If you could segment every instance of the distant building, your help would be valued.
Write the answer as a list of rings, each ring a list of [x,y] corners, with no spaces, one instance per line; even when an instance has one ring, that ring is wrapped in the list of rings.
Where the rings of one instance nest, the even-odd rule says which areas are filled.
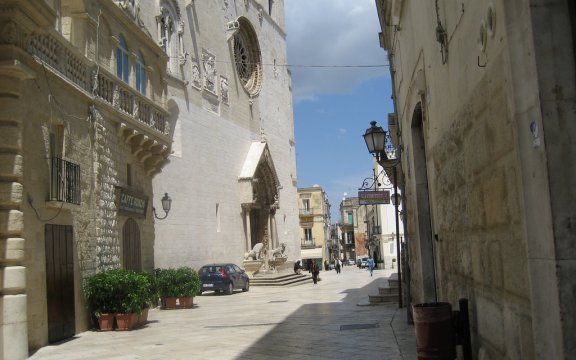
[[[330,223],[330,205],[327,195],[320,186],[316,185],[308,188],[298,188],[298,196],[301,248],[300,257],[306,267],[308,260],[315,261],[320,267],[329,256]]]
[[[369,242],[368,246],[374,259],[378,262],[378,266],[382,268],[397,268],[398,264],[397,260],[398,246],[397,241],[399,241],[401,246],[404,238],[402,218],[399,213],[397,218],[395,214],[396,209],[393,203],[394,191],[394,185],[386,171],[374,161],[374,172],[377,177],[377,190],[387,192],[388,202],[386,203],[374,205],[360,205],[365,207],[366,211],[367,230]],[[402,210],[402,206],[398,206],[398,212]],[[398,227],[396,224],[396,219],[398,219]],[[399,236],[396,236],[397,232]]]
[[[405,287],[408,305],[441,301],[451,303],[456,309],[460,298],[469,299],[473,353],[471,357],[481,359],[576,359],[576,246],[576,120],[576,6],[573,0],[414,1],[404,0],[376,0],[381,25],[380,44],[388,53],[396,116],[392,133],[401,155],[403,205],[406,211],[407,247]]]
[[[343,245],[345,256],[349,259],[355,259],[355,260],[368,255],[368,227],[366,217],[366,206],[359,206],[359,202],[357,197],[345,197],[340,204],[341,226]]]

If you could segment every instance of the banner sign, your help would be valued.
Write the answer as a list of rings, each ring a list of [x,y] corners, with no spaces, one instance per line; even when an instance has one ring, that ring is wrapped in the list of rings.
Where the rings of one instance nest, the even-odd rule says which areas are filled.
[[[147,204],[148,198],[131,192],[129,192],[125,189],[117,187],[116,190],[116,204],[120,213],[132,215],[146,216]]]
[[[359,191],[358,193],[359,205],[369,205],[386,204],[390,204],[390,190],[380,190],[378,191]]]

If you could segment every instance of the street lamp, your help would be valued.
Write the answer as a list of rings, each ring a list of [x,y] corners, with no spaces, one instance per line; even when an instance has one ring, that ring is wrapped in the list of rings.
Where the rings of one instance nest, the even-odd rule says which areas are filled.
[[[402,281],[400,244],[399,229],[399,213],[398,209],[400,198],[397,187],[397,166],[400,162],[400,158],[397,153],[396,149],[392,143],[389,134],[383,128],[378,126],[376,121],[371,121],[371,127],[366,130],[363,136],[370,154],[374,156],[378,164],[385,169],[392,169],[393,173],[394,193],[392,197],[392,203],[395,207],[396,237],[398,272],[399,294],[399,307],[403,308]]]
[[[165,213],[165,216],[161,217],[157,216],[156,211],[154,207],[152,207],[153,213],[155,218],[161,220],[165,219],[168,215],[169,212],[171,208],[171,204],[172,200],[168,195],[169,194],[165,193],[161,200],[162,207]]]

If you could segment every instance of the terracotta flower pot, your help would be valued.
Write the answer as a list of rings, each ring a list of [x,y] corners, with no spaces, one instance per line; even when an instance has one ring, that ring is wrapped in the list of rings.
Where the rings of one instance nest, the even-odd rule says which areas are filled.
[[[109,331],[113,330],[114,320],[114,314],[101,314],[98,318],[99,326],[99,331]]]
[[[125,314],[118,313],[115,317],[116,317],[116,323],[118,332],[119,331],[125,331],[132,330],[136,323],[138,318],[138,315],[133,313]]]
[[[138,316],[138,324],[139,326],[143,325],[147,323],[148,319],[149,308],[144,308],[140,314]]]
[[[180,308],[192,308],[193,306],[193,297],[180,297],[179,299],[178,297]]]
[[[176,302],[177,298],[175,297],[165,297],[163,300],[164,308],[167,309],[176,309]]]

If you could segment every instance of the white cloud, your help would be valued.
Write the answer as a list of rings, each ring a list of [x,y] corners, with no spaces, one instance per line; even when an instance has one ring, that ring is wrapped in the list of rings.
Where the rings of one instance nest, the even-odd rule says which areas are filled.
[[[379,47],[378,33],[380,32],[378,18],[374,0],[285,0],[285,9],[289,65],[374,65],[387,63],[385,51]],[[306,100],[314,100],[319,93],[351,93],[358,84],[368,79],[388,73],[388,68],[327,68],[291,67],[295,102]]]

